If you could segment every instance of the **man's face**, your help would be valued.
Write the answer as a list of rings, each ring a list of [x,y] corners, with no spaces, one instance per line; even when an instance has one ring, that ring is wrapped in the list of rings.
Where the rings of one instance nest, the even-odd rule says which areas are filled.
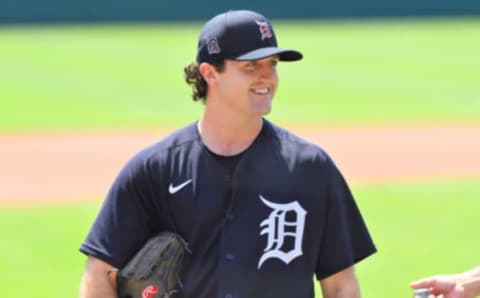
[[[246,115],[253,116],[261,116],[269,113],[271,109],[271,103],[278,85],[278,79],[276,67],[279,60],[277,56],[273,56],[262,59],[246,61],[225,60],[225,70],[217,74],[217,93],[219,100],[229,108]]]

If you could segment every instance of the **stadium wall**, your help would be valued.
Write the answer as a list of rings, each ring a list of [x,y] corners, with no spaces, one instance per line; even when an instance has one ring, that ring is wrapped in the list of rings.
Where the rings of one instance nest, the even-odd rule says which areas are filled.
[[[301,0],[295,1],[279,0],[275,1],[257,0],[247,0],[232,2],[224,0],[196,1],[136,0],[13,0],[0,0],[0,23],[14,23],[45,22],[50,23],[63,22],[137,22],[166,21],[205,20],[218,13],[230,9],[240,9],[244,8],[258,11],[272,18],[283,19],[299,19],[385,17],[447,16],[469,16],[480,15],[480,1],[476,0],[408,0],[396,1],[374,0],[332,0],[328,1]]]

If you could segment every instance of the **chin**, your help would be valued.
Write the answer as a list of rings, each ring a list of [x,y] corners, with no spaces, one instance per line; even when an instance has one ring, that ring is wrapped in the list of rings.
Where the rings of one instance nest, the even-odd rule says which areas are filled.
[[[263,101],[265,102],[261,102],[253,103],[250,108],[255,114],[262,115],[266,115],[270,113],[272,108],[271,101]]]
[[[257,112],[259,113],[256,113],[260,116],[264,116],[270,114],[271,110],[271,107],[267,108],[269,109],[263,109]]]

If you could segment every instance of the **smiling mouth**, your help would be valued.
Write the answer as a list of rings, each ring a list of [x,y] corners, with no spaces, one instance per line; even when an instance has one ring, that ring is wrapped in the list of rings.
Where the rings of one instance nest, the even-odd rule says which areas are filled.
[[[270,88],[252,88],[251,91],[252,92],[255,94],[260,95],[266,95],[270,93]]]

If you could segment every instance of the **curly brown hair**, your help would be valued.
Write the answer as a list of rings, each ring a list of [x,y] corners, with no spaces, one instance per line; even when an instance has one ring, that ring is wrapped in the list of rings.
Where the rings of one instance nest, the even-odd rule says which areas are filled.
[[[186,83],[192,87],[192,99],[195,101],[200,101],[205,102],[208,88],[208,86],[206,82],[199,71],[199,67],[196,63],[192,63],[184,67],[184,75]],[[224,61],[220,61],[218,62],[210,62],[208,63],[214,66],[217,72],[223,72],[225,65]]]

